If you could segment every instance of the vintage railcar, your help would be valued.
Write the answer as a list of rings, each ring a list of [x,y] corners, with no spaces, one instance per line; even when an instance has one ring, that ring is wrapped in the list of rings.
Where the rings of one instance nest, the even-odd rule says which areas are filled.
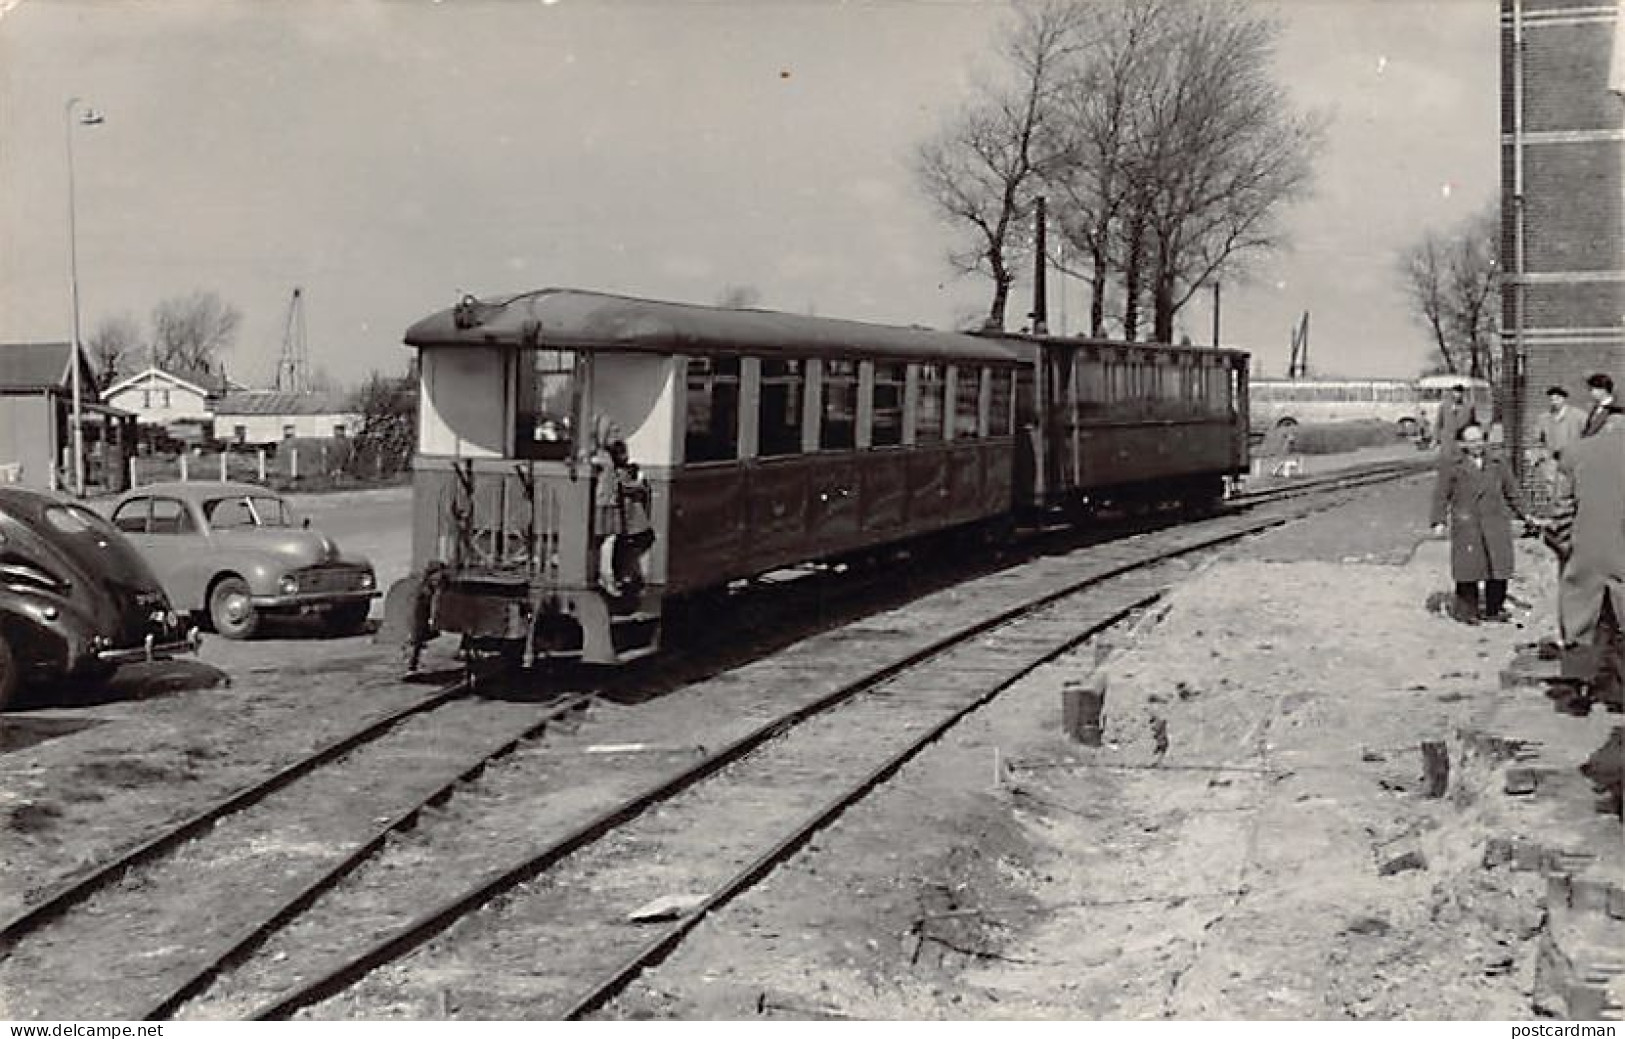
[[[1210,496],[1246,465],[1244,353],[1055,338],[984,336],[644,300],[566,289],[549,289],[500,299],[463,301],[412,326],[405,340],[418,351],[421,384],[418,450],[414,462],[414,567],[429,574],[430,626],[515,653],[566,655],[592,663],[622,663],[658,649],[662,611],[673,600],[794,563],[849,556],[947,529],[1005,525],[1020,510],[1067,506],[1091,497],[1176,492]],[[620,473],[606,448],[618,439],[647,489],[649,544],[630,583],[616,579],[603,546],[616,521],[605,495]]]

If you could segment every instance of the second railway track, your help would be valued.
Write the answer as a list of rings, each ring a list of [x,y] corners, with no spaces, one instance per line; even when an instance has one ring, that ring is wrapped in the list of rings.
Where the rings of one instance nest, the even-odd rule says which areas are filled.
[[[85,1016],[282,1016],[296,1012],[400,957],[497,897],[559,864],[622,847],[621,827],[644,824],[647,808],[683,794],[707,776],[744,770],[782,732],[859,692],[914,687],[919,667],[946,667],[996,687],[1081,638],[1076,616],[994,669],[965,664],[964,652],[981,652],[1019,619],[1044,627],[1034,612],[1109,578],[1128,589],[1098,608],[1111,617],[1152,594],[1127,576],[1161,559],[1233,540],[1317,507],[1282,503],[1284,497],[1396,478],[1415,467],[1388,467],[1249,496],[1251,512],[1022,565],[914,603],[905,624],[886,614],[810,640],[784,653],[705,683],[686,704],[689,715],[707,717],[707,727],[687,731],[656,703],[517,754],[510,753],[567,705],[482,707],[448,730],[444,714],[415,737],[437,743],[443,761],[450,730],[475,764],[393,782],[393,802],[330,767],[289,800],[296,808],[283,820],[212,822],[227,851],[206,851],[195,832],[166,842],[163,862],[119,867],[120,887],[82,894],[4,935],[12,947],[0,973],[12,996],[11,1012]],[[59,968],[79,941],[109,941],[137,951],[125,977],[86,979]],[[502,782],[439,809],[426,833],[386,842],[419,822],[426,800],[442,800],[458,782],[505,754]],[[961,690],[933,706],[914,699],[901,715],[884,707],[900,695],[868,696],[869,709],[903,718],[902,731],[926,729],[965,708]],[[194,917],[142,911],[163,884],[190,884],[199,890]],[[873,739],[866,755],[839,774],[861,772],[870,780],[910,744]],[[580,1014],[608,996],[562,990],[536,1006],[540,1014]],[[790,788],[825,792],[844,781],[792,764],[768,773],[799,778]],[[832,759],[841,733],[880,725],[846,719],[801,726],[826,730],[830,750],[812,752],[809,760]],[[400,746],[371,753],[399,756],[383,773],[413,772],[412,727],[403,723]],[[246,882],[214,883],[234,867],[251,870],[253,898],[232,897]],[[726,859],[734,867],[773,857],[743,849]],[[607,993],[639,970],[634,956],[618,972]],[[703,890],[733,887],[718,875]],[[981,649],[954,648],[980,635]],[[722,796],[720,819],[735,808]]]

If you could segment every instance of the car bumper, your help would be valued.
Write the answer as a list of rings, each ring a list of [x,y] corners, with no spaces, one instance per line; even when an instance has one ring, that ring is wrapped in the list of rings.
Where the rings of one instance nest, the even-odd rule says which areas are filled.
[[[366,602],[383,594],[375,589],[338,592],[329,591],[286,595],[254,595],[249,600],[255,608],[263,610],[292,610],[318,608],[357,602]]]
[[[159,642],[150,634],[141,647],[103,649],[95,653],[95,658],[101,663],[113,665],[154,661],[197,652],[201,642],[201,632],[194,628],[184,639]]]

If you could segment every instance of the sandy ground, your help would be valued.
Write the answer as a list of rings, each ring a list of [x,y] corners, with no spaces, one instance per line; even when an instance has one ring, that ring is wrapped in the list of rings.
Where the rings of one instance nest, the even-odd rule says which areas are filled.
[[[1202,568],[1134,627],[1042,669],[844,817],[751,896],[722,911],[610,1010],[614,1015],[698,1018],[1519,1018],[1531,1016],[1543,880],[1540,875],[1482,868],[1494,790],[1464,774],[1442,800],[1422,796],[1419,742],[1443,739],[1459,761],[1460,733],[1482,710],[1514,646],[1549,631],[1553,574],[1543,549],[1524,541],[1513,605],[1521,625],[1462,627],[1423,608],[1429,593],[1448,587],[1448,545],[1425,538],[1427,480],[1414,480],[1249,542]],[[257,677],[250,687],[196,688],[14,717],[36,733],[1,757],[7,876],[0,907],[15,908],[27,889],[79,866],[357,720],[422,692],[393,682],[393,669],[355,639],[305,642],[260,642],[230,647],[213,640],[203,662]],[[343,544],[372,555],[384,584],[405,567],[406,489],[301,498],[295,502]],[[1060,688],[1099,669],[1109,681],[1104,745],[1086,749],[1059,734]],[[304,678],[350,659],[356,676],[341,696]]]
[[[1484,869],[1486,794],[1462,775],[1447,798],[1423,797],[1420,741],[1444,740],[1459,761],[1459,733],[1490,694],[1515,645],[1546,629],[1553,573],[1542,551],[1526,541],[1514,590],[1521,625],[1463,626],[1425,611],[1428,593],[1448,586],[1448,545],[1425,539],[1427,481],[1422,479],[1263,537],[1204,567],[1109,649],[1091,645],[1037,673],[844,819],[751,897],[724,910],[612,1010],[616,1016],[862,1018],[1495,1019],[1532,1017],[1544,883],[1536,874]],[[1109,681],[1103,746],[1082,747],[1058,733],[1062,683],[1092,675],[1099,666]]]

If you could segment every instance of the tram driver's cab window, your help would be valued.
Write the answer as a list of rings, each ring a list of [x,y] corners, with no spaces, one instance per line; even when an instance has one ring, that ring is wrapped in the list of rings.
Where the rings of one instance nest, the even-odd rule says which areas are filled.
[[[740,360],[736,357],[693,357],[687,361],[687,409],[684,459],[689,463],[730,460],[738,455],[738,418],[740,394]]]
[[[530,352],[531,362],[528,378],[521,376],[517,414],[516,457],[550,460],[561,460],[570,457],[574,435],[573,411],[576,364],[576,353],[567,350],[541,349]]]
[[[761,361],[760,394],[759,455],[766,457],[799,453],[802,449],[803,390],[805,381],[805,363],[800,360],[777,360],[765,359]]]

